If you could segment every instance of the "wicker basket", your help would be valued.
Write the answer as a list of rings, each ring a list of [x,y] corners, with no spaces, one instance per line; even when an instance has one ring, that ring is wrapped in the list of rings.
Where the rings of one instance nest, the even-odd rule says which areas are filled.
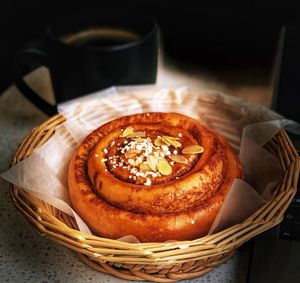
[[[79,231],[73,218],[43,202],[21,188],[11,185],[10,190],[11,196],[15,205],[41,234],[76,252],[82,261],[96,270],[124,279],[133,280],[147,280],[159,282],[173,282],[178,280],[194,278],[203,275],[232,256],[236,249],[254,236],[278,224],[283,218],[284,213],[296,193],[300,164],[299,156],[285,131],[281,130],[265,147],[279,159],[285,172],[283,180],[276,187],[270,200],[250,217],[241,223],[215,234],[191,241],[182,241],[162,243],[127,243],[86,234]],[[32,131],[18,148],[11,165],[14,165],[30,155],[51,137],[56,127],[66,119],[62,115],[56,115]]]

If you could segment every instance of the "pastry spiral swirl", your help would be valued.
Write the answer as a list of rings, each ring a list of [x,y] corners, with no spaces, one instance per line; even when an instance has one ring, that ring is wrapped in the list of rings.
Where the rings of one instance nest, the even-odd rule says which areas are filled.
[[[211,131],[194,119],[175,113],[144,113],[123,117],[112,121],[100,127],[87,136],[75,152],[70,164],[68,177],[69,193],[73,207],[93,231],[101,236],[116,239],[126,235],[135,235],[140,242],[151,242],[171,240],[190,240],[206,235],[213,222],[229,190],[234,179],[242,177],[242,170],[239,160],[225,139]]]

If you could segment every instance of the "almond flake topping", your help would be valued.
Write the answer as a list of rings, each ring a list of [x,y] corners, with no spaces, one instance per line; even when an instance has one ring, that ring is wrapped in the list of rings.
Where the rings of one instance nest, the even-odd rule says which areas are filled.
[[[166,145],[166,144],[162,139],[161,137],[157,137],[154,141],[154,145],[158,147],[163,146],[161,145]]]
[[[126,151],[124,155],[127,159],[130,159],[136,156],[139,152],[139,150],[135,149],[129,149],[131,150]]]
[[[183,145],[178,141],[180,139],[178,138],[177,138],[169,136],[163,136],[162,139],[162,141],[166,143],[166,144],[170,146],[171,145],[177,148],[179,148]]]
[[[151,170],[155,172],[157,171],[157,167],[158,159],[154,156],[148,156],[147,159],[147,163],[151,169]]]
[[[157,164],[157,168],[159,172],[163,175],[170,175],[172,172],[172,168],[171,166],[166,159],[161,158]]]
[[[122,132],[121,137],[126,137],[130,135],[134,132],[134,128],[132,127],[128,127]]]
[[[182,151],[183,154],[197,154],[202,153],[204,152],[204,148],[202,146],[196,145],[190,145],[192,146],[185,147]]]
[[[147,163],[143,162],[145,163],[141,163],[139,166],[140,170],[143,171],[151,171],[151,168],[150,167]]]
[[[106,163],[107,159],[113,171],[114,169],[121,168],[128,171],[128,179],[136,181],[140,184],[147,186],[151,185],[153,181],[152,179],[163,176],[167,176],[172,174],[174,164],[181,164],[185,165],[189,162],[187,158],[179,153],[188,154],[196,154],[201,153],[204,151],[203,147],[196,145],[188,146],[182,149],[182,143],[179,141],[183,134],[179,132],[177,137],[165,135],[154,137],[154,140],[147,136],[145,131],[137,131],[132,127],[128,127],[122,131],[119,137],[124,138],[119,144],[117,140],[112,141],[109,147],[103,149],[104,157],[101,161]],[[117,154],[106,158],[106,155],[114,144],[118,143],[116,150]]]
[[[146,133],[142,131],[135,131],[137,132],[133,132],[129,135],[125,137],[131,138],[140,137],[145,137],[146,135]]]
[[[170,158],[172,160],[176,162],[176,163],[187,164],[188,164],[188,160],[183,156],[178,154],[174,155],[171,155]]]

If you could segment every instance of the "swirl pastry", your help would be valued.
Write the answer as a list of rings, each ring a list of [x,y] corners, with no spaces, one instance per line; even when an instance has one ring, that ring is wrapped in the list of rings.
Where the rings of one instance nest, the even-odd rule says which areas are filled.
[[[76,151],[71,161],[68,174],[69,194],[73,207],[93,231],[101,236],[116,239],[126,235],[134,235],[142,242],[151,242],[171,240],[190,240],[206,235],[215,218],[234,179],[242,177],[242,170],[239,160],[225,139],[221,136],[214,133],[194,119],[175,113],[145,113],[127,116],[114,120],[100,127],[88,135]]]

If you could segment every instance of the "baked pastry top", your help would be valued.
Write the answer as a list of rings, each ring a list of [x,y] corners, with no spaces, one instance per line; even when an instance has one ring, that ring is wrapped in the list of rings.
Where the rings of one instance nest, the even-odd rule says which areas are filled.
[[[68,178],[70,199],[75,210],[95,233],[105,237],[116,239],[126,235],[134,235],[142,242],[174,240],[191,240],[205,235],[213,222],[227,194],[234,179],[242,177],[242,169],[237,157],[225,139],[214,133],[194,119],[175,113],[144,113],[124,117],[111,121],[92,132],[77,149],[70,164]]]

